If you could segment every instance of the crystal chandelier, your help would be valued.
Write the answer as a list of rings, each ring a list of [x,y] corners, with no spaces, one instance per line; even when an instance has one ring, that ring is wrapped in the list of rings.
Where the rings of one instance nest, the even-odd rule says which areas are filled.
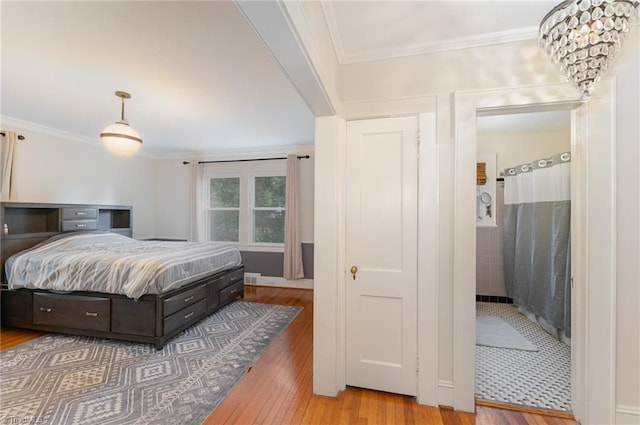
[[[581,100],[586,101],[590,98],[595,84],[606,70],[625,39],[638,13],[636,9],[640,3],[640,0],[566,0],[552,9],[543,19],[540,26],[538,41],[569,82],[581,92]]]

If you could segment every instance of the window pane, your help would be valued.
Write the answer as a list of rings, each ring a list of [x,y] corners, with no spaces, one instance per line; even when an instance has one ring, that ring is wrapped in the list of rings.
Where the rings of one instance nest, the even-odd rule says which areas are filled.
[[[285,176],[273,176],[269,177],[255,177],[255,207],[262,208],[285,208]]]
[[[258,211],[254,211],[254,238],[255,238],[254,242],[265,243],[284,243],[284,211],[278,211],[274,210],[270,211],[260,210]]]
[[[223,210],[221,211],[210,211],[210,240],[215,241],[239,242],[239,210]]]
[[[215,208],[233,207],[237,208],[239,207],[240,191],[240,179],[236,177],[230,178],[214,178],[210,179],[210,207]]]

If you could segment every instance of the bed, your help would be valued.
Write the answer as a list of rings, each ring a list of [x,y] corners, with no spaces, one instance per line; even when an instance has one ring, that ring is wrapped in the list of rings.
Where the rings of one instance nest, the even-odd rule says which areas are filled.
[[[139,241],[131,238],[131,207],[121,206],[2,203],[2,289],[0,293],[2,325],[53,332],[101,337],[154,344],[158,350],[172,337],[228,303],[244,295],[244,269],[240,254],[236,247],[211,243],[200,244],[180,241]]]

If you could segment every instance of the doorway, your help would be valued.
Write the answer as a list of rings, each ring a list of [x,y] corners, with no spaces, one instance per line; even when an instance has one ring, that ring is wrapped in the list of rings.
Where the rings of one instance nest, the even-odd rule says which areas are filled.
[[[477,117],[477,180],[476,280],[476,399],[483,402],[494,402],[566,412],[571,411],[570,279],[569,244],[570,232],[571,112],[563,110]],[[534,264],[535,270],[529,269],[528,264]],[[505,197],[505,183],[509,186]]]
[[[615,191],[610,190],[616,182],[615,151],[615,85],[610,81],[602,80],[599,87],[598,96],[592,98],[587,105],[581,104],[574,89],[567,84],[550,84],[455,94],[455,141],[454,145],[456,174],[455,182],[454,243],[454,408],[471,412],[475,407],[475,259],[476,255],[475,232],[475,206],[476,120],[479,115],[566,109],[572,112],[572,176],[572,237],[572,407],[575,418],[581,422],[608,423],[615,413],[615,339],[615,285],[602,285],[602,281],[610,281],[615,278],[616,258],[616,242]],[[598,218],[597,225],[592,220],[593,216]],[[468,267],[470,257],[474,267]]]

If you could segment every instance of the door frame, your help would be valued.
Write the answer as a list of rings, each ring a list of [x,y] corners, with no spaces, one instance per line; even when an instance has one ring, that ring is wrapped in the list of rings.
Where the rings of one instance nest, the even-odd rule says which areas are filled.
[[[338,288],[336,302],[337,356],[335,364],[335,392],[346,389],[346,286],[349,277],[346,262],[346,193],[344,184],[347,165],[346,156],[346,127],[348,121],[364,119],[380,119],[398,116],[417,116],[419,137],[418,148],[418,241],[417,288],[417,354],[418,358],[417,373],[417,393],[416,398],[419,404],[437,406],[439,397],[438,378],[438,350],[434,348],[434,341],[438,341],[438,318],[439,314],[438,287],[440,257],[439,252],[439,201],[438,197],[439,167],[439,157],[437,126],[448,117],[444,114],[436,114],[437,96],[425,96],[395,105],[391,109],[392,115],[380,113],[389,110],[388,102],[375,102],[351,105],[356,110],[347,112],[349,118],[337,120],[337,145],[334,152],[337,181],[342,182],[336,191],[338,216],[336,245],[338,254],[337,259]],[[417,110],[422,112],[410,112]]]
[[[313,393],[333,397],[346,388],[345,378],[346,350],[346,281],[347,277],[345,237],[346,233],[345,179],[346,167],[346,122],[352,120],[417,115],[419,120],[420,141],[418,149],[418,258],[418,292],[417,301],[421,307],[418,311],[418,377],[417,400],[419,404],[438,406],[438,349],[434,349],[438,340],[438,317],[439,313],[438,288],[440,254],[438,238],[439,232],[438,218],[439,202],[438,193],[440,144],[450,140],[446,132],[437,132],[436,128],[447,128],[449,124],[449,98],[440,99],[436,96],[424,96],[396,102],[380,101],[348,104],[345,110],[346,119],[336,116],[316,118],[316,170],[315,199],[316,207],[323,204],[327,214],[317,215],[314,222],[316,264],[325,264],[324,268],[316,269],[316,282],[323,282],[323,286],[314,288],[314,303],[324,305],[323,309],[314,309],[314,323],[323,323],[322,328],[314,328],[314,340]],[[436,115],[436,103],[443,112]],[[324,184],[320,184],[320,175]]]
[[[419,157],[421,117],[417,114],[407,114],[390,117],[372,118],[345,121],[347,129],[347,136],[345,146],[346,163],[344,183],[345,191],[345,248],[344,255],[345,261],[351,259],[346,265],[345,270],[344,298],[345,304],[345,337],[350,335],[349,328],[351,321],[359,321],[353,316],[347,321],[349,309],[353,302],[353,298],[349,299],[349,293],[354,291],[349,266],[356,264],[361,269],[366,271],[366,264],[359,265],[361,258],[353,258],[354,252],[361,252],[353,246],[361,247],[357,242],[359,235],[354,239],[349,227],[354,217],[349,213],[354,206],[353,200],[348,197],[355,194],[347,189],[353,188],[353,177],[350,173],[350,169],[355,165],[366,165],[365,163],[349,162],[351,153],[358,157],[358,140],[362,135],[377,134],[384,134],[390,131],[396,132],[401,130],[403,134],[407,135],[406,144],[404,138],[400,149],[402,161],[403,183],[403,192],[406,188],[404,181],[407,162],[412,163],[414,168],[411,172],[415,172],[413,183],[414,187],[408,193],[415,198],[407,200],[414,205],[410,209],[415,216],[413,222],[415,226],[409,233],[403,227],[403,242],[401,251],[414,249],[415,259],[402,255],[402,264],[407,266],[400,269],[413,274],[411,292],[410,296],[403,297],[402,305],[413,304],[406,307],[414,310],[410,316],[405,316],[403,311],[401,323],[405,323],[404,319],[412,321],[413,333],[408,335],[407,339],[414,346],[410,348],[411,356],[406,355],[410,352],[405,352],[404,337],[402,353],[403,373],[404,379],[398,381],[398,393],[408,395],[417,396],[417,390],[419,386],[417,370],[418,348],[418,289],[419,241],[417,233],[419,224],[419,202],[418,193],[420,181],[419,176]],[[369,382],[365,373],[357,377],[349,373],[349,367],[353,366],[352,359],[347,355],[345,365],[346,384],[358,386],[354,381]],[[382,289],[377,285],[372,283],[371,287],[361,290],[365,292],[374,293]],[[403,222],[405,217],[405,201],[403,196],[401,201]],[[396,386],[387,384],[380,386],[388,388],[380,390],[395,392],[391,388]],[[345,353],[349,355],[348,344],[349,338],[345,338]],[[362,370],[368,367],[355,365],[354,370]],[[414,242],[407,246],[405,237]],[[406,325],[403,325],[403,335],[406,330]],[[409,378],[413,379],[413,384],[408,382]],[[374,388],[376,384],[370,387],[362,386],[366,388]],[[386,128],[390,123],[392,129]],[[406,128],[412,126],[411,132]],[[360,125],[366,125],[363,129]],[[386,270],[387,274],[392,270]],[[389,376],[390,382],[393,377]]]
[[[475,280],[476,239],[475,206],[476,119],[477,115],[493,115],[497,113],[524,111],[530,112],[564,108],[572,110],[572,174],[576,181],[572,181],[572,274],[574,281],[572,308],[572,406],[575,419],[589,423],[613,423],[615,412],[615,272],[616,261],[615,178],[615,83],[610,80],[602,80],[589,103],[580,105],[577,91],[567,84],[552,84],[490,90],[459,92],[454,95],[454,210],[453,355],[453,392],[455,409],[472,412],[475,408]],[[590,203],[590,198],[600,201]]]

